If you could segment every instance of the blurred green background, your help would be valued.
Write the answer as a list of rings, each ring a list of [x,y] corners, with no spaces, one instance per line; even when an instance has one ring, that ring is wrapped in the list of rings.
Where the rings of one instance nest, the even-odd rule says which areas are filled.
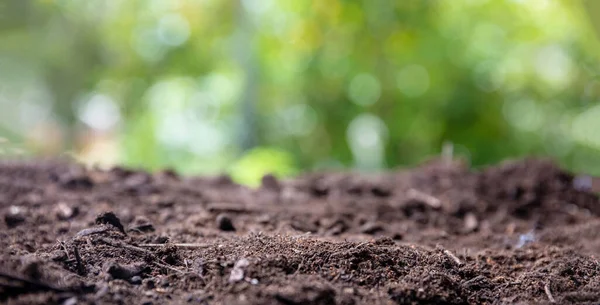
[[[254,185],[266,171],[285,176],[316,169],[353,168],[371,170],[414,165],[441,153],[443,147],[453,147],[453,153],[477,166],[526,155],[550,156],[574,170],[600,176],[600,46],[595,29],[600,18],[600,1],[500,0],[393,1],[373,0],[1,0],[0,5],[0,145],[3,155],[53,156],[66,153],[84,162],[104,165],[121,164],[153,170],[169,167],[186,174],[231,173],[236,180]]]

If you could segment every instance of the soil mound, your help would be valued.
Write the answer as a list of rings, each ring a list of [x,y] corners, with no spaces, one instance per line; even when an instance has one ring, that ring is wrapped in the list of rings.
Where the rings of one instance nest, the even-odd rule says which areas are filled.
[[[476,171],[459,162],[433,161],[416,169],[371,175],[349,172],[313,173],[283,181],[267,175],[257,190],[235,184],[227,177],[181,177],[169,171],[152,174],[121,168],[103,171],[58,161],[7,161],[0,163],[0,257],[0,302],[11,304],[425,304],[597,304],[600,300],[600,203],[588,177],[574,177],[547,160],[530,159],[510,162]]]

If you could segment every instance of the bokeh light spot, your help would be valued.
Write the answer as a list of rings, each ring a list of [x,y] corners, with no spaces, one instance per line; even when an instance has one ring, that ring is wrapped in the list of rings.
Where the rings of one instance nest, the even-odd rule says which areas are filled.
[[[134,32],[132,39],[133,48],[139,55],[143,59],[149,62],[156,62],[162,59],[166,53],[167,48],[159,41],[156,31],[150,28],[143,27]]]
[[[537,53],[535,60],[535,68],[539,77],[549,85],[557,89],[565,88],[570,82],[573,76],[573,64],[571,59],[563,48],[557,45],[552,45],[541,48]]]
[[[574,139],[578,142],[585,145],[600,149],[600,105],[597,105],[590,108],[584,112],[575,117],[572,123],[572,134]]]
[[[513,126],[520,129],[533,132],[539,129],[543,122],[542,111],[535,101],[531,99],[520,99],[518,100],[506,100],[503,106],[503,114],[506,120]]]
[[[160,19],[157,31],[158,37],[161,42],[166,45],[175,47],[184,44],[188,39],[190,35],[190,30],[188,21],[182,16],[178,14],[167,14]]]
[[[371,114],[361,114],[353,119],[349,125],[347,131],[347,140],[353,155],[356,167],[362,169],[378,169],[384,167],[384,157],[385,145],[387,140],[388,132],[386,125],[379,117]]]
[[[363,106],[368,106],[373,104],[377,102],[380,97],[381,93],[381,86],[379,80],[370,74],[363,73],[356,76],[352,79],[348,88],[348,95],[351,101],[358,105]]]
[[[397,86],[401,93],[408,97],[418,97],[426,93],[429,88],[430,84],[430,79],[428,71],[423,66],[414,64],[406,67],[399,71],[396,78],[397,82]]]
[[[313,131],[316,126],[317,122],[317,117],[316,113],[312,107],[308,105],[304,104],[297,104],[289,107],[284,110],[280,115],[280,119],[284,128],[286,134],[294,136],[304,136],[309,134]]]
[[[91,128],[98,131],[108,131],[115,127],[120,122],[120,112],[118,107],[112,98],[106,95],[95,93],[78,108],[78,115],[79,119]]]

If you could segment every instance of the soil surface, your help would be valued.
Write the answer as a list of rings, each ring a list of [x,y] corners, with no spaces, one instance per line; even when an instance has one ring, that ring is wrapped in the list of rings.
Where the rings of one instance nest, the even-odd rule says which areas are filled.
[[[5,161],[0,164],[0,303],[21,304],[377,304],[596,304],[600,303],[600,204],[590,177],[575,177],[546,160],[528,160],[508,162],[476,172],[459,162],[432,161],[413,170],[370,175],[354,173],[312,173],[285,182],[266,175],[259,189],[251,189],[235,184],[227,177],[180,177],[168,171],[153,174],[117,168],[105,172],[59,161]]]

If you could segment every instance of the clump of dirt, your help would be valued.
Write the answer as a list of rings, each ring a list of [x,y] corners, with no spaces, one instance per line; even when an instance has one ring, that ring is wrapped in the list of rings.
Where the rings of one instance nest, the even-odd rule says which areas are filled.
[[[590,304],[600,302],[600,203],[597,196],[573,176],[546,160],[531,159],[508,162],[476,172],[458,161],[436,160],[412,170],[381,173],[376,175],[346,172],[314,173],[282,181],[268,174],[259,188],[253,190],[233,183],[228,177],[181,177],[171,171],[149,173],[119,168],[103,171],[58,161],[6,161],[0,164],[0,236],[0,301],[12,304],[310,304]]]

